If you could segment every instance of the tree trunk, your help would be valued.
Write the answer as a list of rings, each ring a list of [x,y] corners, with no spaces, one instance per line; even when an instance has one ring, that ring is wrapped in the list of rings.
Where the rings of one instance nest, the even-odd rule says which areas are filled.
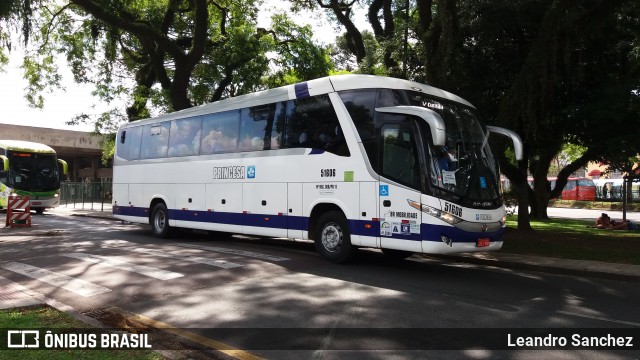
[[[528,143],[523,143],[523,160],[518,162],[517,165],[512,164],[503,152],[496,153],[500,164],[501,171],[510,181],[512,186],[516,191],[518,202],[518,230],[531,230],[529,209],[530,203],[530,195],[531,191],[528,184],[527,179],[528,149]],[[495,139],[494,141],[499,144],[498,148],[504,148],[506,145],[506,141]]]

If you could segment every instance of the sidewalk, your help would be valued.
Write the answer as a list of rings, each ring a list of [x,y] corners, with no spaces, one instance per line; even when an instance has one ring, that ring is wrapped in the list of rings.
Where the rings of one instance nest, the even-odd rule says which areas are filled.
[[[631,281],[640,281],[640,265],[633,265],[581,260],[575,260],[515,254],[499,251],[487,253],[475,253],[448,255],[425,255],[427,256],[451,261],[513,269],[536,271],[566,275],[593,277],[616,280]],[[111,204],[104,204],[103,208],[100,204],[94,204],[94,210],[91,210],[90,204],[85,204],[84,209],[77,203],[75,208],[71,205],[59,207],[49,212],[71,216],[82,216],[106,219],[113,219]],[[598,216],[599,212],[594,210],[580,213],[579,217],[588,220],[594,220],[589,216]],[[551,217],[561,217],[562,213],[549,207]],[[633,217],[640,216],[636,212]]]

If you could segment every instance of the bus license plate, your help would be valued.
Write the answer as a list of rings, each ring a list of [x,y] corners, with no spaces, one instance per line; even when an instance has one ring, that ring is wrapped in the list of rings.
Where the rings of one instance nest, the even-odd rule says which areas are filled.
[[[477,240],[476,246],[479,247],[488,247],[490,244],[490,239],[488,238],[481,238]]]

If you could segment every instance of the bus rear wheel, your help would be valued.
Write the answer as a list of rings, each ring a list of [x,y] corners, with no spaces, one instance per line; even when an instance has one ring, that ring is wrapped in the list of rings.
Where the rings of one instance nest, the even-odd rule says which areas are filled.
[[[161,238],[165,238],[169,237],[171,231],[171,227],[169,225],[169,219],[167,207],[164,203],[157,203],[153,209],[151,219],[151,228],[154,236]]]
[[[350,238],[350,234],[345,216],[341,212],[335,211],[332,211],[322,214],[318,220],[315,241],[315,246],[318,253],[327,259],[335,263],[342,263],[346,262],[352,258],[355,252],[355,248],[351,243]]]

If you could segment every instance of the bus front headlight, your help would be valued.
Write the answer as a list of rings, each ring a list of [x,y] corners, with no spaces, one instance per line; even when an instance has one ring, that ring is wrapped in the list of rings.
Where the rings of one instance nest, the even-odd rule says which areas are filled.
[[[410,206],[419,210],[426,214],[427,214],[453,225],[459,223],[463,221],[462,219],[449,213],[447,213],[435,208],[409,200],[408,201]]]

